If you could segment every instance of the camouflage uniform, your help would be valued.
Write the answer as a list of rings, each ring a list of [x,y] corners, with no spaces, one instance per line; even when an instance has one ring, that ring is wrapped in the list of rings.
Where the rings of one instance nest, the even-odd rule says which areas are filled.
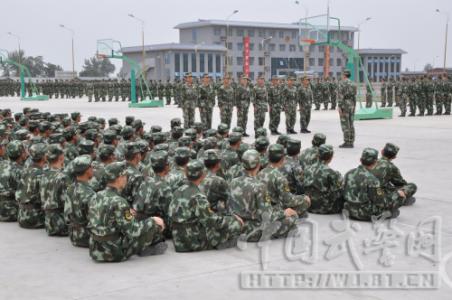
[[[169,207],[169,215],[171,219],[173,242],[177,252],[184,252],[197,251],[221,248],[225,245],[231,244],[233,245],[241,232],[241,223],[233,216],[220,216],[213,212],[206,197],[193,182],[189,181],[177,190]],[[204,166],[200,161],[193,161],[188,164],[187,169],[187,175],[195,178],[199,178],[203,175]]]
[[[283,90],[282,96],[284,100],[284,108],[286,123],[286,127],[287,133],[294,133],[294,128],[296,120],[297,97],[297,88],[293,85],[291,86],[287,85]]]
[[[344,145],[353,146],[355,138],[355,130],[353,125],[356,102],[356,92],[357,90],[355,84],[349,79],[345,79],[340,82],[339,87],[339,97],[338,102],[340,118],[341,125],[344,137]]]
[[[249,108],[251,101],[252,95],[252,91],[248,84],[244,86],[241,84],[237,86],[236,92],[236,96],[235,101],[236,99],[237,115],[237,126],[238,126],[244,129],[245,134],[247,130],[248,116]]]
[[[343,199],[342,195],[343,191],[343,180],[342,176],[339,172],[332,169],[323,161],[318,161],[304,170],[304,176],[303,185],[305,192],[311,199],[311,205],[309,209],[310,212],[320,214],[332,214],[340,212],[343,207]],[[328,153],[332,155],[333,151],[332,146],[326,145],[321,145],[319,148],[319,152],[323,155]]]
[[[268,94],[267,89],[265,85],[261,86],[257,85],[254,90],[253,104],[254,106],[254,128],[255,132],[258,128],[264,127],[263,126],[265,122],[265,116],[268,110]]]
[[[204,129],[208,129],[212,128],[212,119],[213,109],[215,105],[215,91],[211,84],[200,84],[198,90],[199,88],[199,94],[198,105],[200,112],[201,121],[205,127]]]
[[[302,132],[307,130],[310,122],[311,116],[312,105],[313,97],[313,92],[309,83],[307,86],[303,86],[299,88],[299,93],[298,100],[299,98],[300,120],[300,124],[301,130]]]
[[[197,103],[198,99],[198,95],[195,85],[186,83],[182,86],[181,93],[181,101],[183,113],[184,124],[184,128],[187,129],[193,125],[195,121],[195,110]]]
[[[270,120],[270,124],[269,128],[272,133],[277,133],[280,122],[281,108],[282,110],[281,104],[282,106],[282,91],[280,86],[279,83],[273,83],[268,89],[268,101],[270,109],[269,110]]]
[[[299,162],[303,169],[304,170],[315,163],[318,162],[319,156],[319,146],[325,143],[326,139],[325,135],[318,133],[314,135],[312,143],[313,146],[309,148],[304,150],[301,154],[299,160]]]
[[[103,262],[115,262],[127,260],[131,256],[135,254],[140,255],[152,246],[155,240],[160,241],[161,237],[160,228],[152,218],[141,220],[135,218],[126,199],[123,198],[120,191],[113,187],[108,186],[106,189],[98,193],[96,201],[92,202],[89,208],[89,227],[92,234],[89,243],[89,249],[91,258],[96,261]],[[126,165],[122,162],[116,162],[107,166],[106,171],[107,180],[113,180],[122,175],[125,175],[125,171]]]
[[[233,108],[235,99],[234,90],[232,86],[231,85],[227,86],[223,85],[219,88],[217,95],[218,93],[218,105],[220,109],[220,115],[221,123],[227,124],[229,128],[231,127],[232,115]]]

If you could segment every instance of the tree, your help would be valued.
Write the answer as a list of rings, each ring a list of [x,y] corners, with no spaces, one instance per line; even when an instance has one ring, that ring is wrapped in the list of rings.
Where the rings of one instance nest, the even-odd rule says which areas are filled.
[[[108,58],[105,58],[101,60],[99,59],[95,56],[92,57],[88,59],[85,59],[84,63],[83,70],[79,73],[80,77],[107,77],[112,73],[115,71],[115,67]]]
[[[61,71],[63,70],[61,66],[50,63],[47,63],[45,67],[44,71],[46,75],[46,77],[55,77],[55,72],[57,71]]]
[[[30,56],[26,56],[24,51],[19,51],[21,52],[15,51],[8,54],[8,59],[15,62],[25,66],[28,68],[32,77],[46,76],[47,77],[54,77],[55,73],[55,70],[62,70],[61,66],[50,63],[45,62],[42,56],[38,56],[34,57]],[[4,63],[2,68],[4,76],[8,76],[12,75],[17,77],[20,76],[19,69],[16,65]]]
[[[433,66],[429,63],[427,63],[424,67],[424,71],[427,72],[433,69]]]

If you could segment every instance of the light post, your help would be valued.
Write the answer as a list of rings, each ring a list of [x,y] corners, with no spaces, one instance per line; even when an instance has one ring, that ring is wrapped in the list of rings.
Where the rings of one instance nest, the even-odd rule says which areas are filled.
[[[358,43],[357,48],[359,52],[360,49],[360,35],[361,29],[360,29],[363,24],[371,20],[372,19],[371,17],[367,17],[367,18],[360,22],[357,27],[358,27]]]
[[[305,44],[302,44],[301,39],[303,35],[302,34],[302,27],[303,21],[302,23],[303,18],[300,18],[299,23],[299,44],[303,46],[303,51],[304,55],[303,60],[303,67],[304,75],[306,75],[306,73],[309,68],[309,56],[310,58],[309,51],[309,45]],[[308,7],[299,1],[297,1],[299,0],[295,1],[295,4],[300,6],[304,9],[305,13],[305,16],[304,21],[306,25],[307,23],[308,18],[309,14],[309,10]]]
[[[17,35],[11,32],[8,32],[7,34],[17,39],[18,43],[18,63],[21,64],[21,38]],[[19,71],[20,73],[20,70]]]
[[[446,17],[445,37],[444,48],[444,59],[443,66],[444,72],[446,72],[447,54],[448,35],[448,26],[450,18],[450,13],[441,11],[438,9],[436,9],[436,12],[442,14],[444,14]]]
[[[77,77],[76,76],[75,69],[75,61],[74,44],[74,39],[75,33],[73,29],[69,28],[62,24],[60,24],[60,27],[69,31],[70,33],[71,31],[71,39],[72,63],[72,68],[73,78]]]
[[[267,60],[267,56],[271,56],[270,55],[269,51],[265,51],[265,43],[273,38],[272,37],[272,36],[265,38],[261,40],[261,43],[262,49],[264,52],[264,70],[263,75],[264,73],[264,78],[267,79],[266,72],[267,74],[267,66],[266,62]]]
[[[229,50],[228,45],[229,27],[229,21],[231,17],[239,12],[239,10],[234,10],[228,17],[227,15],[226,22],[226,36],[225,41],[226,51],[225,64],[225,68],[224,75],[226,76],[228,73],[228,54]]]
[[[130,13],[129,12],[128,16],[140,22],[141,26],[142,44],[142,73],[144,76],[145,68],[145,51],[144,34],[144,30],[145,24],[144,20],[141,19],[137,17]]]

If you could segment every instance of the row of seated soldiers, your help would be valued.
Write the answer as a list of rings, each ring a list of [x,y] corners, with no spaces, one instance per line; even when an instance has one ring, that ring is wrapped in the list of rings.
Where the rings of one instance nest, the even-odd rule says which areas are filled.
[[[93,116],[81,123],[81,113],[75,112],[70,115],[42,113],[35,109],[25,108],[23,112],[14,114],[8,109],[0,110],[0,221],[17,222],[24,229],[45,228],[49,236],[68,236],[74,246],[88,248],[91,259],[101,262],[124,261],[133,255],[144,256],[163,254],[167,247],[166,241],[171,239],[177,252],[185,252],[234,247],[238,240],[252,242],[285,237],[311,213],[334,214],[345,210],[351,218],[366,221],[376,218],[397,218],[400,206],[413,204],[416,185],[406,182],[393,162],[400,148],[390,142],[384,146],[379,159],[378,150],[367,148],[362,152],[360,165],[344,175],[330,167],[334,154],[334,148],[327,144],[325,135],[318,133],[313,136],[312,147],[301,150],[301,141],[282,134],[275,144],[270,144],[264,128],[260,128],[253,143],[246,143],[242,138],[241,127],[231,130],[224,124],[204,132],[200,124],[185,130],[181,128],[181,119],[171,119],[171,131],[165,132],[156,124],[147,132],[142,121],[129,115],[123,127],[115,118],[108,119],[108,129],[106,123]],[[62,122],[69,118],[70,123]]]

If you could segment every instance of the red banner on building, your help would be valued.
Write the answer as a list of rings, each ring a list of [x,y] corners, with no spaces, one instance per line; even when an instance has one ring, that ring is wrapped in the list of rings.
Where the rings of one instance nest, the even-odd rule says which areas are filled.
[[[244,37],[243,40],[243,55],[244,59],[243,66],[243,71],[244,75],[249,76],[250,70],[250,38],[248,37]]]

